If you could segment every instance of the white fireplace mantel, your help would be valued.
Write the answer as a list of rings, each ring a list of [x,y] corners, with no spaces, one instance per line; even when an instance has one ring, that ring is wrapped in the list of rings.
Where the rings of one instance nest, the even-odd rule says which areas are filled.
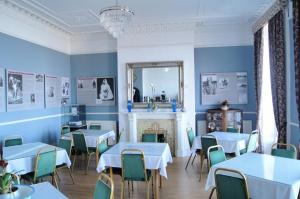
[[[187,140],[185,130],[185,117],[186,113],[184,112],[130,112],[129,114],[128,112],[129,128],[129,141],[132,142],[138,142],[137,127],[137,120],[142,119],[168,120],[172,119],[175,123],[175,152],[177,157],[181,157],[185,156],[188,152]]]

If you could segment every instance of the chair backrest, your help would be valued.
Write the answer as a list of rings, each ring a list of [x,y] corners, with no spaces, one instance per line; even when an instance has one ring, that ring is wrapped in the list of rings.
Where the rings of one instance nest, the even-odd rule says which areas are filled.
[[[192,128],[187,128],[186,130],[188,138],[188,142],[191,149],[195,138],[195,136],[194,132]]]
[[[216,137],[215,137],[212,135],[205,135],[201,136],[201,138],[202,150],[205,156],[207,157],[207,152],[209,147],[213,146],[218,145]],[[211,149],[214,150],[218,150],[216,149]]]
[[[90,124],[89,129],[92,130],[101,130],[101,125],[99,124]]]
[[[98,141],[97,144],[97,151],[99,155],[100,155],[106,151],[107,149],[108,151],[108,146],[107,141],[103,139],[103,140]]]
[[[93,198],[96,199],[113,199],[114,191],[114,184],[112,179],[108,176],[102,173],[101,173],[96,183],[96,185]]]
[[[34,180],[39,177],[41,177],[49,175],[54,173],[55,172],[56,164],[56,148],[53,147],[53,149],[43,149],[38,152],[36,159],[34,176]]]
[[[88,153],[88,149],[86,143],[85,136],[82,132],[78,131],[73,133],[72,133],[74,148],[76,152],[79,152]]]
[[[143,133],[142,136],[142,142],[157,142],[157,134],[155,133]]]
[[[247,146],[247,151],[246,151],[247,153],[255,151],[257,147],[259,133],[258,130],[253,130],[255,131],[252,131],[249,137],[248,143]]]
[[[67,126],[62,126],[61,129],[61,135],[64,135],[71,132],[70,127],[70,126],[65,125]]]
[[[124,180],[135,181],[146,181],[147,179],[146,169],[145,168],[144,155],[143,151],[135,149],[124,149],[121,153],[122,173],[122,178],[124,182]]]
[[[58,147],[65,149],[69,157],[71,154],[71,150],[72,144],[71,142],[73,141],[66,139],[60,139],[58,145]]]
[[[212,166],[221,162],[222,162],[226,160],[225,151],[224,153],[224,148],[220,145],[214,145],[216,146],[212,146],[208,148],[207,155],[209,161],[209,165]]]
[[[272,145],[271,155],[272,154],[274,156],[282,157],[286,158],[297,159],[297,150],[295,146],[291,144],[276,143]]]
[[[15,136],[9,136],[5,138],[4,139],[4,147],[14,146],[17,145],[21,145],[23,144],[23,140],[21,136],[17,135],[13,135]]]
[[[124,133],[125,129],[124,128],[120,131],[119,132],[119,133],[116,138],[116,143],[119,143],[121,138]]]
[[[250,198],[248,188],[246,177],[240,172],[236,170],[227,169],[223,168],[217,168],[215,171],[214,175],[215,179],[217,196],[218,199],[248,199]]]
[[[239,129],[237,128],[231,127],[227,127],[226,132],[237,133],[239,133]]]

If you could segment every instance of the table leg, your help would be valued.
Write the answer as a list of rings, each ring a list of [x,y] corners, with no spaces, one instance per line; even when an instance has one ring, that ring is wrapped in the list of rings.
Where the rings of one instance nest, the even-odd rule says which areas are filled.
[[[111,166],[109,169],[109,173],[110,177],[112,180],[113,182],[113,170]],[[114,195],[113,194],[112,199],[114,199]]]
[[[159,199],[159,174],[158,170],[155,170],[155,199]]]

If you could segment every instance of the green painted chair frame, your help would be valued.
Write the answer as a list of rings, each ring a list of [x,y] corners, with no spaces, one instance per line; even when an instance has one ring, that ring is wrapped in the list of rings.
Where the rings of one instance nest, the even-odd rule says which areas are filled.
[[[136,149],[124,149],[121,153],[122,174],[121,198],[122,199],[124,199],[125,195],[125,181],[132,181],[130,182],[137,181],[141,181],[146,182],[147,186],[147,199],[151,198],[150,197],[150,181],[152,178],[152,173],[149,169],[148,171],[145,166],[144,155],[143,151]]]
[[[93,197],[95,199],[113,199],[114,197],[114,185],[113,181],[108,175],[101,173],[96,183],[95,189]]]
[[[188,141],[190,149],[191,150],[195,137],[195,134],[192,128],[190,127],[186,129],[187,137],[188,137]],[[185,167],[185,171],[186,170],[188,166],[193,155],[194,154],[193,160],[192,161],[192,165],[197,155],[200,155],[200,151],[202,150],[196,150],[196,153],[194,153],[192,152],[189,157],[188,161]]]
[[[60,139],[58,145],[59,148],[65,149],[70,159],[71,155],[72,145],[72,141],[67,139]],[[56,173],[59,180],[60,180],[60,178],[58,172],[58,171],[62,169],[67,168],[70,176],[72,180],[72,183],[75,184],[73,175],[72,174],[71,170],[68,166],[68,165],[64,163],[64,164],[61,165],[57,165],[56,168]]]
[[[99,124],[95,124],[91,123],[89,126],[89,129],[92,130],[101,130],[101,125]]]
[[[214,173],[215,182],[216,186],[212,191],[213,192],[215,188],[217,195],[217,199],[250,199],[250,197],[246,176],[239,171],[237,170],[228,169],[224,168],[217,168]]]
[[[281,157],[293,159],[297,159],[297,149],[294,145],[290,144],[278,143],[276,143],[272,145],[271,150],[271,155],[279,157]]]
[[[209,170],[209,166],[207,154],[208,150],[209,147],[213,146],[218,145],[218,143],[216,137],[212,135],[208,134],[206,135],[201,136],[201,141],[202,149],[200,153],[200,161],[201,159],[200,166],[200,176],[199,181],[201,181],[202,176],[202,172],[203,168],[204,160],[207,159],[207,170]]]
[[[150,142],[154,143],[152,142],[157,143],[158,141],[158,135],[155,133],[143,133],[142,136],[142,142]]]
[[[61,127],[61,135],[64,135],[71,132],[70,127],[71,126],[65,125]]]
[[[21,136],[19,135],[11,135],[13,136],[9,136],[5,138],[4,139],[4,147],[8,147],[17,145],[21,145],[23,144],[23,140]]]
[[[72,171],[73,171],[76,160],[77,154],[80,153],[82,154],[80,155],[86,155],[87,163],[85,174],[87,174],[90,161],[91,157],[91,156],[96,154],[96,147],[87,147],[86,141],[84,133],[80,131],[75,131],[77,132],[72,133],[73,142],[74,146],[74,151],[75,151],[73,160]]]
[[[24,179],[30,181],[35,184],[36,183],[38,183],[38,180],[42,180],[42,178],[50,176],[52,177],[52,184],[54,184],[58,190],[58,187],[59,189],[55,175],[56,171],[56,157],[57,151],[56,153],[56,148],[53,148],[53,150],[48,150],[45,148],[46,149],[41,149],[38,153],[36,157],[35,163],[35,167],[34,172],[33,172],[23,175]]]
[[[253,130],[255,131],[252,131],[250,135],[248,140],[246,149],[240,150],[240,154],[242,155],[243,154],[252,152],[256,150],[258,141],[259,133],[259,131],[257,130]]]

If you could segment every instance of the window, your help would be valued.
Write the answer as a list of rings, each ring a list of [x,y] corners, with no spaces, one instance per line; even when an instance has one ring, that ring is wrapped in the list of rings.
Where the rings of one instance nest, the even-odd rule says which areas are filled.
[[[271,148],[272,144],[277,142],[278,133],[276,127],[273,108],[272,93],[271,87],[270,70],[269,46],[268,28],[268,24],[263,29],[263,52],[262,81],[260,107],[258,125],[258,127],[261,133],[262,150],[263,152],[268,154],[271,152]]]

